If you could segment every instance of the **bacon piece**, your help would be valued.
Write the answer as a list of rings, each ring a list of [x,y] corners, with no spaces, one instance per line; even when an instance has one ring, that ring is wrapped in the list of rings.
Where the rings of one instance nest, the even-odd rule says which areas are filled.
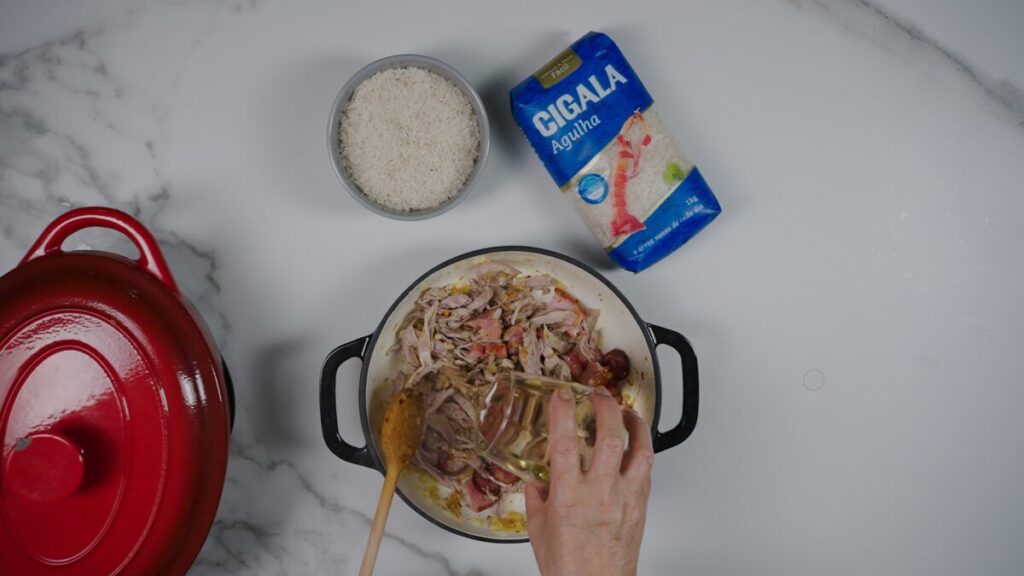
[[[582,384],[592,387],[597,387],[599,386],[606,387],[613,382],[613,373],[598,362],[589,362],[577,380]]]
[[[483,415],[481,423],[479,427],[479,431],[484,440],[490,443],[494,441],[503,421],[504,414],[502,405],[493,403],[488,405]],[[507,386],[503,389],[507,395]]]
[[[517,354],[523,342],[524,333],[526,328],[522,325],[514,325],[505,331],[503,338],[508,344],[509,353]]]
[[[570,368],[571,375],[573,380],[578,380],[581,375],[588,364],[588,360],[577,350],[573,350],[567,357],[567,361]]]
[[[465,324],[476,329],[482,337],[488,340],[499,340],[502,335],[501,311],[498,307],[494,309],[479,315],[471,320],[467,321]]]
[[[470,506],[474,512],[481,512],[493,506],[498,500],[500,493],[500,486],[495,482],[483,477],[478,471],[473,474],[472,478],[466,480],[463,486],[469,498],[469,502]],[[481,483],[489,489],[494,489],[493,494],[480,487]]]
[[[487,477],[479,471],[475,471],[471,479],[475,487],[483,493],[495,497],[500,496],[501,488],[499,484],[492,479]]]
[[[493,356],[499,358],[507,358],[508,352],[506,347],[503,343],[497,342],[487,342],[485,343],[475,343],[470,348],[470,352],[466,359],[472,362],[476,362],[488,356]]]

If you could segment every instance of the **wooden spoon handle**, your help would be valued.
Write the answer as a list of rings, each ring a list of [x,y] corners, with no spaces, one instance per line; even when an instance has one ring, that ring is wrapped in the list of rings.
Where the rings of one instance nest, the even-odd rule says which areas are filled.
[[[396,487],[400,471],[397,467],[393,466],[388,468],[371,528],[359,574],[363,576],[371,576],[373,572],[384,530]]]

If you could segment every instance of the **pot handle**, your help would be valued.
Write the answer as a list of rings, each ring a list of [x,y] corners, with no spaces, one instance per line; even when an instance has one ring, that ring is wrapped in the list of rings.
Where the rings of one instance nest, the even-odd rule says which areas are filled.
[[[62,252],[61,247],[64,241],[73,234],[84,229],[95,227],[110,229],[127,236],[139,251],[138,265],[145,269],[163,283],[175,293],[179,293],[179,289],[154,237],[144,226],[131,216],[119,210],[103,207],[86,207],[70,211],[55,219],[44,231],[22,260],[21,265],[48,254]]]
[[[357,448],[347,443],[341,436],[338,426],[336,392],[337,371],[344,362],[354,358],[363,360],[371,336],[364,336],[334,349],[327,357],[323,365],[320,389],[321,422],[325,442],[330,450],[338,457],[350,463],[370,468],[375,468],[372,458],[366,445],[361,448]]]
[[[682,414],[679,422],[670,430],[664,433],[653,429],[654,436],[653,441],[654,452],[660,452],[675,447],[687,439],[693,431],[697,423],[699,395],[698,368],[696,356],[692,347],[686,337],[675,331],[652,324],[648,324],[656,345],[667,345],[674,349],[679,355],[682,363],[683,387],[683,397]]]

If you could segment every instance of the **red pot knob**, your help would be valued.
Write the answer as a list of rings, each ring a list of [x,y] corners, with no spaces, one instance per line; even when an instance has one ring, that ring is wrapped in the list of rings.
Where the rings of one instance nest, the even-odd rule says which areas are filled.
[[[84,472],[84,462],[82,450],[63,436],[50,433],[40,433],[30,435],[18,441],[6,462],[6,477],[8,487],[21,498],[37,501],[50,502],[61,500],[75,493],[81,483]]]

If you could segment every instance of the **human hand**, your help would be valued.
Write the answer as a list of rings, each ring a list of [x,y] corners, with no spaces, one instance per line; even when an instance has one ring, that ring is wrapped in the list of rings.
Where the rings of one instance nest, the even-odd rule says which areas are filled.
[[[527,527],[534,553],[543,576],[635,576],[651,484],[651,471],[654,457],[650,430],[640,417],[630,411],[624,412],[605,387],[598,387],[592,397],[598,427],[591,466],[586,472],[581,470],[575,423],[575,400],[566,387],[552,395],[549,416],[549,431],[551,482],[545,494],[544,486],[534,483],[528,484],[526,490]],[[625,451],[623,429],[629,432],[629,451]]]

